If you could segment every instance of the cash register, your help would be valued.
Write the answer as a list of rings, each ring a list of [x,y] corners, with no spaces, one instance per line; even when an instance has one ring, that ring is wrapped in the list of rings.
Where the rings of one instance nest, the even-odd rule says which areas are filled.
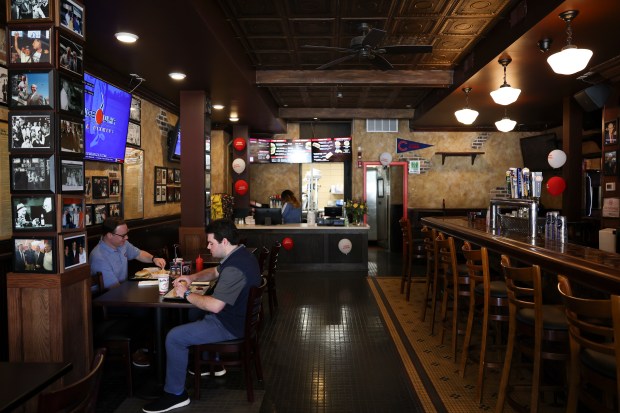
[[[317,218],[317,225],[322,226],[345,226],[345,221],[342,215],[343,207],[325,207],[323,217]]]

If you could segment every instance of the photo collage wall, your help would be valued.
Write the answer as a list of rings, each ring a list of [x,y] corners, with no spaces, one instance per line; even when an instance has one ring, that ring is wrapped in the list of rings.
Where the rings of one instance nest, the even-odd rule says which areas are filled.
[[[181,202],[181,170],[176,168],[168,168],[156,166],[154,170],[154,203]]]
[[[620,169],[617,160],[619,148],[618,133],[619,122],[618,118],[604,119],[603,138],[603,145],[602,154],[603,152],[602,167],[603,183],[601,184],[603,191],[603,205],[602,216],[608,218],[616,218],[620,217],[620,199],[619,195],[620,191],[619,183]]]
[[[7,0],[7,25],[3,29],[3,47],[0,51],[0,81],[2,88],[0,107],[7,130],[10,175],[11,213],[14,252],[13,267],[14,272],[57,274],[87,264],[88,256],[86,230],[88,217],[86,213],[85,194],[87,187],[84,156],[84,118],[83,69],[85,34],[85,8],[82,2],[75,0]]]

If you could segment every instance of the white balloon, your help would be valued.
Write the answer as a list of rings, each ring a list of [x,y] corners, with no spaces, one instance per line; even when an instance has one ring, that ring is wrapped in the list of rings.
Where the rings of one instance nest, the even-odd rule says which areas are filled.
[[[388,166],[392,161],[392,156],[389,152],[385,152],[381,154],[379,159],[381,164],[384,166]]]
[[[557,149],[552,151],[548,154],[548,164],[554,168],[558,168],[562,167],[565,163],[567,158],[565,153],[561,150]]]
[[[244,160],[240,158],[236,158],[233,162],[232,164],[232,168],[237,174],[241,174],[245,169],[246,168],[246,164]]]
[[[344,238],[339,241],[338,245],[339,251],[346,255],[350,252],[352,248],[352,244],[350,240],[346,238]]]

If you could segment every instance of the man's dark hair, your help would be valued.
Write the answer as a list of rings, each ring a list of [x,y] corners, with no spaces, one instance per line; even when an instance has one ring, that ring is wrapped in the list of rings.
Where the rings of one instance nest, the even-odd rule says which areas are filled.
[[[224,238],[228,240],[231,245],[238,245],[240,240],[240,236],[238,231],[236,227],[233,222],[229,219],[219,219],[213,221],[207,226],[206,231],[207,234],[213,234],[215,240],[221,243]]]
[[[119,226],[127,223],[122,218],[118,217],[109,217],[104,220],[104,221],[102,225],[102,230],[103,230],[102,234],[105,235],[108,233],[114,233],[115,229]]]

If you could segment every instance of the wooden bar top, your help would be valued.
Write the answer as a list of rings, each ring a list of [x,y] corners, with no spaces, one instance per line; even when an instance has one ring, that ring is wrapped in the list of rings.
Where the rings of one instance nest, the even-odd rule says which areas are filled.
[[[486,247],[490,250],[528,263],[540,265],[542,269],[565,275],[570,279],[602,291],[615,294],[620,294],[620,254],[608,252],[570,243],[564,243],[539,237],[531,238],[524,234],[514,233],[501,234],[499,230],[492,230],[487,227],[484,220],[478,219],[471,223],[464,217],[428,217],[420,219],[423,224],[457,238],[469,241],[473,244]]]

